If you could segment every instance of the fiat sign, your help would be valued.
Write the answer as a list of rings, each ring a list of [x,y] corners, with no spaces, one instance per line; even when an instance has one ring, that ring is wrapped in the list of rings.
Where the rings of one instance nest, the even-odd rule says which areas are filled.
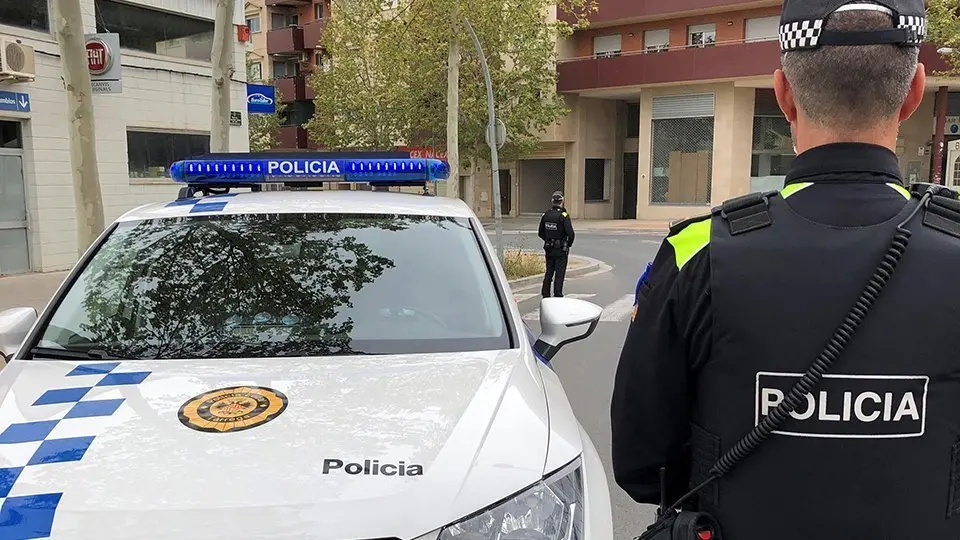
[[[100,33],[85,35],[85,45],[88,61],[88,65],[93,91],[98,94],[119,93],[123,90],[121,80],[122,74],[119,35],[115,33]]]

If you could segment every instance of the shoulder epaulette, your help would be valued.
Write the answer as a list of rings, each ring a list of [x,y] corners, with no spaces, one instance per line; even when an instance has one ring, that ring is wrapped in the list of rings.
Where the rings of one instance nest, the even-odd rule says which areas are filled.
[[[703,221],[712,217],[712,214],[707,214],[703,215],[697,216],[677,221],[670,225],[668,236],[674,236],[691,224]]]

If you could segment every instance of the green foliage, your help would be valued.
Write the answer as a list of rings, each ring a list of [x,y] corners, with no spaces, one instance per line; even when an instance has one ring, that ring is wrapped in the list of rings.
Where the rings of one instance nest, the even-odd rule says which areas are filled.
[[[488,155],[484,135],[488,119],[486,90],[478,56],[471,39],[461,22],[463,16],[468,17],[486,54],[495,93],[497,115],[507,126],[508,142],[500,152],[504,162],[537,149],[541,133],[569,112],[562,97],[556,93],[556,41],[570,35],[576,26],[586,26],[586,16],[596,10],[596,0],[407,0],[394,9],[383,11],[382,0],[344,0],[336,3],[322,41],[332,60],[328,69],[318,70],[311,82],[317,92],[315,117],[307,127],[314,141],[334,148],[391,148],[396,144],[446,146],[447,58],[452,39],[457,41],[460,51],[460,99],[459,135],[461,159],[472,160]],[[575,14],[576,25],[560,21],[547,22],[546,15],[555,9]]]
[[[956,0],[927,0],[926,12],[928,21],[926,40],[935,44],[939,47],[951,48],[955,51],[943,56],[951,68],[945,75],[960,76],[960,13]]]
[[[276,90],[275,100],[276,104],[276,112],[272,114],[252,114],[248,115],[249,129],[249,143],[251,152],[256,152],[267,151],[279,146],[278,136],[282,122],[282,117],[286,107],[282,102],[282,96],[279,90]]]

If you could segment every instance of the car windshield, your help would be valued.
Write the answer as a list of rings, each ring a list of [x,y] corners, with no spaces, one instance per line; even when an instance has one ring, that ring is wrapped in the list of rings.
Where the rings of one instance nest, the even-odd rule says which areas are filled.
[[[299,214],[202,216],[121,223],[105,240],[54,311],[36,346],[50,356],[60,349],[108,357],[177,359],[423,353],[507,349],[511,347],[501,302],[473,229],[467,219],[399,215]]]

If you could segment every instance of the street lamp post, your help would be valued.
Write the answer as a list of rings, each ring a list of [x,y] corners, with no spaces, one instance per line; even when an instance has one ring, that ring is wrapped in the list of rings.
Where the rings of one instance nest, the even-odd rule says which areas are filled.
[[[471,37],[479,56],[487,90],[488,112],[489,121],[487,134],[491,155],[491,159],[494,207],[494,214],[496,230],[495,242],[499,261],[502,265],[504,260],[502,229],[501,200],[500,189],[498,147],[501,141],[498,141],[494,99],[492,83],[485,56],[480,43],[470,23],[467,18],[463,18],[463,22]]]

